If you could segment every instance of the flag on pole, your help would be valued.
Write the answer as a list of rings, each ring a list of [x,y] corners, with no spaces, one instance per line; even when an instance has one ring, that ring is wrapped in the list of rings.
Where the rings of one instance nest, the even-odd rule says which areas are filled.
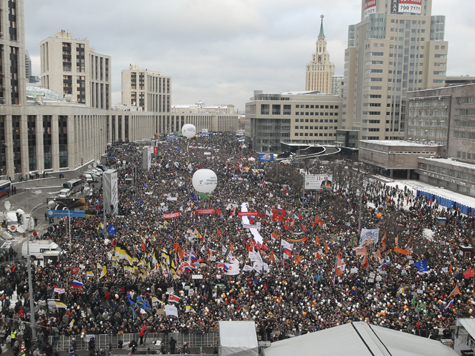
[[[421,274],[428,273],[429,270],[428,269],[427,264],[425,260],[426,259],[421,259],[423,260],[414,263],[414,265],[417,269],[418,267],[418,273]]]
[[[462,294],[458,285],[457,284],[453,291],[449,294],[448,298],[455,297],[456,295],[460,295]]]
[[[105,265],[102,267],[102,272],[100,278],[98,279],[102,279],[107,273],[107,269]]]
[[[107,229],[107,233],[111,236],[113,236],[116,232],[116,231],[115,227],[111,224],[110,223]]]
[[[54,293],[62,294],[65,293],[65,288],[61,288],[55,285],[54,286]]]
[[[475,276],[475,272],[474,268],[470,268],[470,269],[464,272],[463,274],[465,279],[473,278]]]
[[[181,298],[173,294],[169,294],[168,299],[169,302],[179,302],[180,299]]]
[[[83,284],[82,282],[75,280],[73,280],[72,284],[71,282],[71,287],[78,288],[82,288]]]

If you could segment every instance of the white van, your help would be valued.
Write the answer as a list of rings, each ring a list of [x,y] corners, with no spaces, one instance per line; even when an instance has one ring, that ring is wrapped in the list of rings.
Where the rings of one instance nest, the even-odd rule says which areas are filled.
[[[6,223],[6,225],[5,227],[9,233],[13,233],[18,231],[19,223],[18,224],[18,219],[16,213],[17,212],[10,211],[5,213],[4,214],[4,223]]]
[[[63,188],[65,189],[61,189],[59,193],[58,197],[62,198],[66,198],[70,197],[71,193],[71,190],[68,188]]]
[[[56,251],[59,255],[62,250],[58,245],[50,240],[35,240],[29,242],[29,252],[32,259],[43,259],[45,251],[49,255],[51,255],[50,251]],[[26,258],[28,257],[27,250],[28,249],[27,244],[28,242],[24,242],[22,246],[22,256]]]

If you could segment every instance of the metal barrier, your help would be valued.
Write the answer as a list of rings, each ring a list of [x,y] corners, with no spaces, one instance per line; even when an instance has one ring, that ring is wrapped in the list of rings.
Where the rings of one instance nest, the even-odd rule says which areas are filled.
[[[186,341],[190,348],[198,347],[213,347],[218,343],[219,337],[219,333],[215,332],[210,333],[201,334],[189,333],[185,334],[181,333],[147,333],[144,338],[144,344],[151,343],[152,341],[159,340],[168,347],[170,338],[173,337],[176,341],[177,347],[181,347]],[[138,345],[140,338],[139,333],[129,333],[127,334],[119,335],[99,334],[95,335],[95,350],[103,349],[107,350],[110,346],[115,349],[118,348],[119,342],[121,340],[123,345],[125,345],[136,339]],[[62,335],[57,337],[57,343],[55,343],[53,347],[55,351],[63,351],[74,345],[76,350],[87,350],[89,347],[89,343],[85,341],[79,335],[67,336]],[[49,336],[49,342],[53,345],[53,337]]]

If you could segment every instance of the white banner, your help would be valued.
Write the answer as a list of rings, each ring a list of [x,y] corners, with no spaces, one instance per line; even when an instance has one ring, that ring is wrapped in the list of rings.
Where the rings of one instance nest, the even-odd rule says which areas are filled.
[[[178,312],[176,307],[172,305],[165,305],[165,312],[167,316],[174,316],[178,317]]]
[[[305,189],[308,190],[314,190],[331,189],[332,183],[332,175],[311,175],[307,174],[306,176],[305,174]]]
[[[360,246],[362,246],[367,242],[365,241],[369,240],[371,241],[367,243],[371,243],[376,244],[379,240],[379,233],[380,229],[379,228],[377,229],[362,229],[361,233],[360,242]]]

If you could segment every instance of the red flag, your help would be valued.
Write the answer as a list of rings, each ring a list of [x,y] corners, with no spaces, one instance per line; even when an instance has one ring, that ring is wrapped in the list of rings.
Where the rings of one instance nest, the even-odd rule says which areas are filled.
[[[468,270],[463,273],[465,279],[473,278],[475,275],[475,270],[472,268]]]
[[[419,329],[420,319],[419,319],[416,324],[415,326],[418,330]]]
[[[222,214],[222,212],[218,209],[216,209],[216,214]]]
[[[302,220],[302,216],[299,214],[298,216],[299,220]]]
[[[459,295],[459,294],[461,295],[462,294],[458,285],[456,285],[456,286],[452,292],[451,292],[447,298],[449,299],[453,296]]]
[[[282,215],[285,215],[286,213],[286,211],[283,207],[282,209]]]
[[[117,244],[117,240],[115,239],[114,238],[111,245],[115,247]]]
[[[304,234],[303,240],[304,242],[308,241],[308,239]]]
[[[307,227],[306,226],[302,224],[302,229],[305,233],[307,231]]]
[[[180,298],[177,296],[173,294],[169,294],[168,301],[171,302],[179,302]]]
[[[451,275],[453,271],[452,270],[452,263],[450,263],[449,270],[449,271]]]
[[[144,251],[146,251],[146,245],[144,241],[142,241],[141,245],[141,249]]]
[[[327,242],[325,241],[324,247],[325,245],[325,250],[328,254],[329,248]]]
[[[219,229],[218,227],[217,231],[217,235],[220,236],[222,233]]]
[[[285,230],[289,230],[289,226],[286,224],[285,223],[284,228]]]
[[[75,274],[79,273],[79,268],[77,267],[72,267],[71,270],[71,274]]]

